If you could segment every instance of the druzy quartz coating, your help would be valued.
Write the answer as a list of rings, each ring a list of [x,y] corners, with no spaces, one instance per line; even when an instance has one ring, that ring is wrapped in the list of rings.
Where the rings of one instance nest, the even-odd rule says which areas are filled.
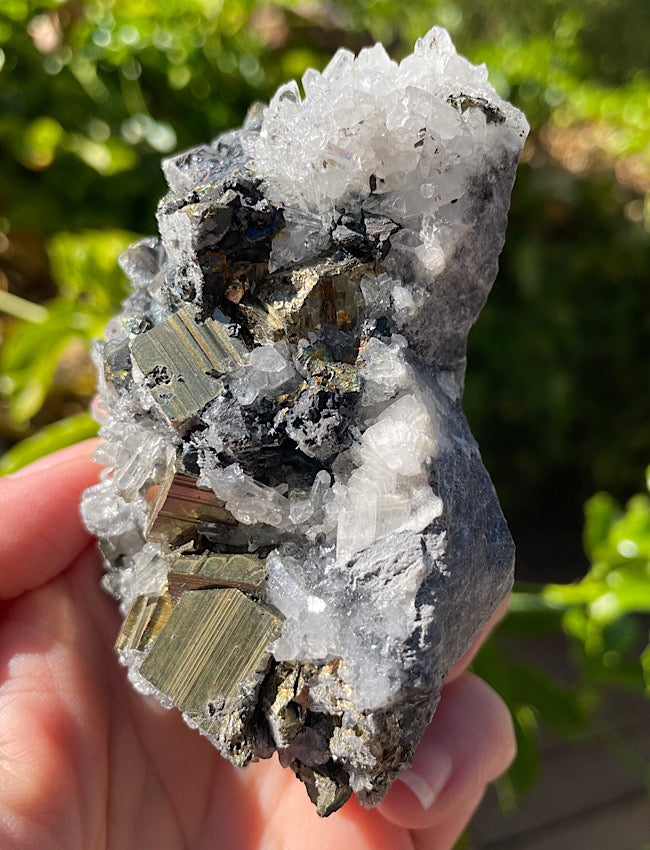
[[[102,444],[96,458],[107,467],[100,484],[85,492],[82,509],[87,526],[98,535],[106,563],[105,585],[119,600],[125,618],[116,647],[135,687],[175,708],[237,766],[277,753],[302,781],[321,816],[337,810],[354,791],[363,805],[377,804],[411,756],[436,707],[445,676],[512,586],[513,543],[461,407],[467,337],[495,278],[517,160],[528,129],[524,117],[490,88],[486,70],[458,56],[446,32],[435,27],[398,66],[378,44],[358,55],[340,49],[322,74],[310,69],[303,77],[304,99],[294,82],[280,88],[268,107],[253,106],[242,128],[163,162],[169,191],[158,207],[159,236],[134,243],[120,260],[134,288],[97,347]]]

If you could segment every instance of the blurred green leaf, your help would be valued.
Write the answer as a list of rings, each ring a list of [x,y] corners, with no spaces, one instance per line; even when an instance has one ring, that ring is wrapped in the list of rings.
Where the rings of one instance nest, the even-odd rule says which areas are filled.
[[[558,735],[567,738],[575,736],[585,729],[587,721],[587,712],[581,702],[580,697],[573,688],[561,685],[549,674],[532,666],[511,664],[509,668],[514,698],[519,703],[532,709],[549,729]]]
[[[537,741],[538,728],[535,720],[530,711],[525,707],[521,707],[513,715],[513,722],[517,747],[517,755],[505,778],[503,778],[511,784],[512,790],[508,789],[513,796],[517,796],[523,793],[534,785],[538,776],[540,756]],[[500,790],[500,797],[503,798],[505,794],[505,787]],[[513,807],[511,802],[508,808]]]
[[[16,444],[0,458],[0,475],[10,474],[40,458],[55,451],[97,435],[98,426],[88,413],[81,413],[46,426],[30,437]]]
[[[597,548],[606,541],[609,531],[614,522],[620,517],[620,510],[615,501],[609,494],[601,493],[591,498],[585,505],[586,518],[583,537],[585,549],[588,556],[592,558]]]
[[[59,232],[48,241],[48,252],[53,276],[61,296],[67,299],[77,299],[84,310],[115,311],[129,290],[128,282],[117,264],[117,259],[129,244],[139,237],[133,233],[118,230],[102,231],[87,230],[79,233]]]
[[[9,416],[15,424],[25,423],[39,411],[50,388],[58,362],[68,343],[77,334],[70,328],[69,319],[72,312],[70,303],[60,301],[51,303],[46,321],[40,324],[25,323],[14,328],[8,335],[7,340],[0,353],[0,369],[4,378],[10,382],[11,392],[8,401]]]
[[[612,626],[621,623],[627,614],[650,612],[650,498],[644,493],[630,498],[624,512],[610,496],[601,493],[589,500],[585,507],[586,522],[584,536],[586,549],[592,561],[592,567],[585,577],[578,582],[568,585],[549,585],[542,594],[547,603],[568,608],[565,624],[575,637],[582,636],[588,652],[601,653],[605,651],[605,636],[613,633]]]
[[[43,116],[32,121],[25,129],[20,154],[21,161],[29,168],[38,170],[48,167],[54,159],[57,149],[65,134],[59,122],[54,118]]]
[[[0,373],[11,390],[5,393],[10,420],[17,425],[25,424],[38,413],[51,389],[59,363],[75,343],[82,343],[87,350],[92,340],[102,335],[106,322],[116,311],[127,292],[126,279],[117,265],[117,257],[136,236],[122,231],[84,231],[80,233],[57,233],[49,242],[48,251],[52,272],[60,294],[48,303],[46,316],[41,323],[17,322],[9,330],[0,354]]]

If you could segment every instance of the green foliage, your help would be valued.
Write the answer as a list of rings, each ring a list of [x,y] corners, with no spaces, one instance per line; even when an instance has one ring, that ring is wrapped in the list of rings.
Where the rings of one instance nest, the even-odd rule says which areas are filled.
[[[14,446],[0,458],[0,475],[5,475],[13,473],[30,463],[54,451],[95,436],[98,430],[98,426],[89,413],[80,413],[53,423],[40,429],[36,434],[21,441]]]
[[[597,711],[603,687],[623,687],[650,696],[650,645],[646,615],[650,610],[650,494],[635,494],[623,510],[610,495],[601,492],[585,504],[584,544],[592,566],[581,580],[565,585],[521,586],[513,593],[509,615],[474,661],[474,669],[500,693],[512,712],[519,749],[517,758],[500,787],[502,799],[506,805],[535,782],[538,760],[537,739],[541,725],[559,737],[570,738],[590,728],[603,729]],[[563,683],[536,664],[526,652],[526,638],[560,630],[568,643],[575,681]],[[650,782],[650,766],[640,766]],[[650,492],[650,466],[646,472],[647,486]]]
[[[59,294],[46,304],[44,316],[38,321],[16,323],[8,330],[5,343],[0,351],[0,368],[2,372],[9,419],[17,426],[27,422],[40,410],[54,381],[59,362],[77,345],[87,352],[93,339],[102,335],[107,320],[116,310],[127,292],[127,283],[116,262],[117,257],[134,238],[134,234],[121,231],[88,231],[76,234],[61,232],[52,237],[47,245],[50,264]],[[50,438],[46,445],[57,448]]]
[[[544,592],[544,598],[551,605],[564,608],[563,629],[579,643],[584,654],[583,664],[588,667],[590,676],[595,679],[640,687],[644,666],[638,659],[638,631],[636,621],[630,618],[630,614],[650,612],[650,498],[647,493],[634,496],[627,504],[624,512],[607,493],[600,493],[590,499],[585,506],[586,518],[584,534],[585,547],[591,562],[591,568],[580,582],[569,585],[549,585]],[[650,677],[645,678],[646,691],[650,696]],[[634,652],[631,670],[628,657],[630,650]],[[650,466],[645,475],[650,490]]]
[[[303,71],[307,64],[322,64],[326,55],[315,46],[302,46],[300,35],[278,57],[261,35],[265,7],[249,0],[221,3],[204,0],[172,0],[163,4],[147,0],[89,0],[83,3],[27,2],[3,4],[0,14],[0,65],[0,149],[4,165],[0,178],[0,193],[13,227],[39,227],[46,231],[95,227],[124,227],[136,230],[152,229],[155,204],[164,187],[158,163],[162,154],[212,137],[220,130],[239,123],[247,107],[254,99],[267,98],[286,77]],[[37,185],[39,198],[36,204],[32,192]]]

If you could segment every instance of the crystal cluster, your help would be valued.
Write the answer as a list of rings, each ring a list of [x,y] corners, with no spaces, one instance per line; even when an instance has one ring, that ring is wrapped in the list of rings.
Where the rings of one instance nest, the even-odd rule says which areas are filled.
[[[120,262],[135,288],[95,351],[101,379],[97,411],[104,439],[96,458],[107,467],[100,484],[85,492],[82,511],[89,528],[98,535],[107,566],[106,585],[120,600],[125,619],[116,647],[135,687],[176,708],[238,766],[277,753],[299,775],[321,815],[337,810],[354,791],[365,806],[378,802],[412,754],[435,709],[446,674],[511,587],[513,543],[461,408],[467,335],[495,278],[517,160],[528,129],[524,117],[489,87],[486,70],[457,55],[445,30],[432,29],[399,65],[378,44],[358,55],[340,49],[322,74],[310,69],[303,78],[304,99],[295,83],[281,87],[267,108],[253,106],[243,127],[162,163],[170,190],[158,205],[159,236],[131,245]]]

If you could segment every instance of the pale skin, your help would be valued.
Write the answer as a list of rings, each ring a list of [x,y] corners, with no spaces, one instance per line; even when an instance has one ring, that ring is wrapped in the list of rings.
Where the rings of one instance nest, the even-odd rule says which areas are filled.
[[[414,763],[415,782],[396,782],[382,804],[366,811],[353,800],[328,819],[319,819],[301,784],[273,758],[240,771],[221,758],[209,742],[185,726],[180,715],[133,691],[112,650],[120,620],[115,601],[98,586],[102,567],[93,540],[83,527],[77,510],[82,490],[97,481],[98,469],[91,461],[93,441],[54,454],[0,483],[0,846],[5,850],[248,850],[451,850],[490,783],[508,767],[515,749],[510,715],[498,696],[482,681],[465,670],[480,643],[505,609],[503,605],[450,675],[437,712],[418,749]],[[423,788],[420,777],[425,777],[424,807],[410,787]]]

